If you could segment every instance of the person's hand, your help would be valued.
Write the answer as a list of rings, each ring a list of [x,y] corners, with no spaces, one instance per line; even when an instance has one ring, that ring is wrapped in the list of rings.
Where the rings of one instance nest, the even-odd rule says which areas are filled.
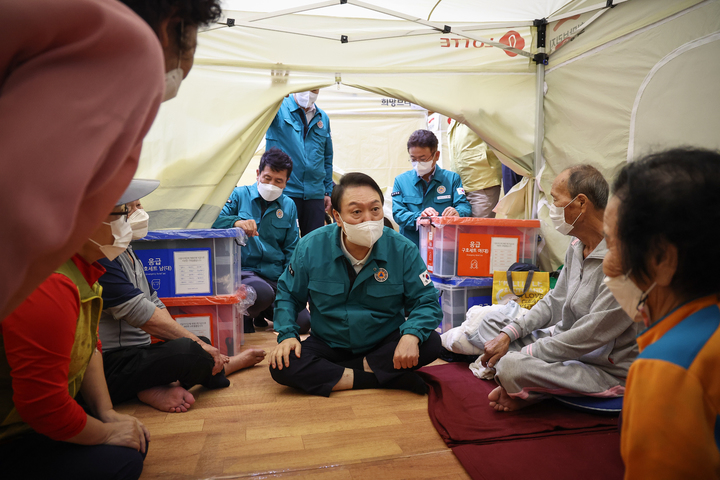
[[[283,363],[285,367],[289,367],[289,353],[294,351],[295,357],[300,358],[301,350],[301,342],[294,337],[283,340],[269,355],[269,362],[272,368],[283,369]]]
[[[239,220],[235,222],[234,226],[242,229],[246,233],[248,237],[258,236],[259,234],[257,231],[257,226],[256,222],[252,219],[246,220]]]
[[[420,226],[427,226],[431,225],[431,221],[429,217],[424,217],[420,216],[422,217],[418,217],[417,221],[417,225]]]
[[[422,211],[421,216],[422,217],[440,216],[439,215],[439,214],[434,208],[430,207],[429,207]]]
[[[324,195],[324,202],[325,212],[330,213],[332,206],[331,197],[326,195],[325,197]]]
[[[393,358],[394,369],[411,368],[417,366],[419,358],[419,338],[411,334],[407,334],[402,336],[395,350]]]
[[[484,344],[484,353],[480,358],[482,366],[489,368],[493,368],[502,357],[508,352],[511,341],[509,336],[503,332],[493,339]]]
[[[459,214],[455,208],[453,207],[448,207],[443,211],[442,216],[459,216]]]
[[[145,425],[136,418],[129,415],[120,414],[113,410],[107,410],[101,417],[101,421],[109,426],[109,432],[103,444],[128,447],[145,453],[147,444],[150,440],[150,434]]]
[[[221,354],[219,350],[211,345],[207,344],[203,342],[201,345],[204,350],[212,356],[215,363],[213,367],[212,374],[213,375],[220,373],[223,369],[225,364],[229,362],[229,357]]]

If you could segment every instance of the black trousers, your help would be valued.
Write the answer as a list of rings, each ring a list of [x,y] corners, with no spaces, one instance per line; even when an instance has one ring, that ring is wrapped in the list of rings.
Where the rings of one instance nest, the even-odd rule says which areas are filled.
[[[213,388],[216,381],[221,379],[212,376],[214,361],[211,355],[193,340],[186,338],[179,339],[142,346],[126,347],[103,353],[104,370],[112,403],[116,404],[136,397],[137,393],[147,389],[179,381],[185,389],[198,384]],[[203,337],[198,338],[209,344],[209,340]],[[222,372],[215,376],[225,378]]]
[[[282,370],[269,368],[273,379],[280,384],[296,388],[313,395],[329,396],[333,388],[341,378],[346,367],[362,369],[362,359],[366,358],[381,387],[408,371],[417,369],[430,363],[437,359],[441,350],[441,342],[439,334],[433,331],[426,341],[420,344],[418,365],[410,369],[395,369],[393,362],[394,352],[402,336],[399,330],[385,338],[371,350],[362,354],[357,354],[347,349],[332,348],[323,341],[312,334],[302,342],[301,357],[297,358],[292,351],[289,356],[290,367],[283,366]]]
[[[6,480],[20,479],[25,480],[137,480],[142,473],[144,460],[149,446],[149,442],[144,454],[131,448],[111,445],[81,445],[53,440],[35,432],[30,432],[0,444],[0,465],[1,477]]]
[[[300,198],[290,197],[295,203],[297,208],[299,225],[301,235],[304,236],[316,229],[325,225],[325,210],[324,199],[316,199],[304,200]]]
[[[273,314],[275,306],[274,302],[277,290],[277,283],[264,278],[251,271],[242,271],[242,283],[252,287],[256,291],[257,297],[254,305],[248,308],[248,317],[251,319],[258,318],[262,318],[273,321]],[[300,327],[300,334],[304,334],[308,332],[310,328],[310,314],[307,309],[303,309],[298,313],[296,321]],[[245,333],[250,333],[254,331],[250,319],[250,326],[246,325]]]

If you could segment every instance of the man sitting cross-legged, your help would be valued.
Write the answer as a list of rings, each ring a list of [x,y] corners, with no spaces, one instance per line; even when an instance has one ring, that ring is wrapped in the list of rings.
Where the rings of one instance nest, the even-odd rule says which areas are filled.
[[[228,387],[230,382],[225,376],[264,360],[265,352],[259,349],[248,349],[237,355],[230,357],[221,354],[218,349],[212,346],[209,339],[195,336],[172,318],[146,278],[142,264],[133,251],[131,246],[114,260],[100,259],[107,272],[98,280],[102,286],[103,310],[99,325],[99,333],[103,348],[104,369],[110,395],[114,404],[135,398],[162,411],[185,412],[196,401],[187,389],[197,384],[210,388]],[[133,230],[133,240],[147,235],[148,216],[138,201],[129,203],[129,221]],[[152,344],[150,335],[160,338],[165,342]]]
[[[349,173],[342,178],[332,193],[333,214],[337,223],[316,230],[301,239],[287,268],[278,282],[277,306],[274,315],[279,344],[269,356],[271,374],[278,383],[300,389],[311,394],[329,396],[331,391],[368,388],[389,388],[406,389],[423,395],[428,387],[414,370],[435,360],[440,353],[440,337],[435,331],[442,318],[437,294],[416,246],[406,238],[383,225],[383,194],[373,179],[363,173]],[[301,343],[298,336],[297,312],[304,307],[310,297],[311,335]]]
[[[550,191],[553,201],[549,214],[557,231],[574,236],[565,258],[565,264],[555,288],[522,317],[514,320],[499,313],[490,313],[478,328],[479,343],[485,342],[481,364],[496,369],[495,379],[501,385],[489,394],[490,406],[499,411],[514,410],[546,398],[551,394],[578,396],[612,397],[622,395],[629,367],[639,352],[635,340],[638,328],[619,305],[603,281],[602,263],[607,250],[603,234],[603,215],[608,197],[608,185],[598,170],[588,165],[578,165],[562,171],[555,180]],[[554,331],[541,330],[555,326]]]

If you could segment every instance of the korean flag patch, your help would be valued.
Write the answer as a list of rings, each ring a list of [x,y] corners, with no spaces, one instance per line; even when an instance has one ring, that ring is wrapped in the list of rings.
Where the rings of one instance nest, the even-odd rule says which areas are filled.
[[[419,276],[424,286],[425,286],[429,285],[432,281],[429,274],[427,270],[422,273]]]
[[[465,193],[464,188],[457,188],[457,193],[460,195],[465,195]]]
[[[288,266],[288,270],[291,276],[294,276],[294,271],[292,265],[293,264],[289,264]]]

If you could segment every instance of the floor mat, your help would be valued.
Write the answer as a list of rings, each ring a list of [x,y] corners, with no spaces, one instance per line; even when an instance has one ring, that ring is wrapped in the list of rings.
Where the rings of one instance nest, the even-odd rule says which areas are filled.
[[[465,363],[452,363],[419,369],[430,388],[429,399],[429,415],[438,432],[469,473],[474,479],[523,478],[601,478],[605,479],[622,478],[624,472],[619,450],[618,418],[570,410],[552,399],[514,412],[498,412],[488,406],[487,396],[497,385],[493,382],[476,379]]]

